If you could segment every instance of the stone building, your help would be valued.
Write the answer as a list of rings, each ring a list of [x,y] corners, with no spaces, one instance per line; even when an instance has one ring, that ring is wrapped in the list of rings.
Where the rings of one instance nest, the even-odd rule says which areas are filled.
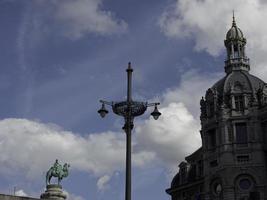
[[[0,194],[0,200],[39,200],[41,199],[31,198],[33,197],[28,197],[16,196],[12,195]]]
[[[179,171],[172,180],[171,187],[165,191],[172,196],[172,200],[191,200],[195,199],[230,200],[267,200],[267,194],[266,155],[267,139],[267,84],[260,79],[250,74],[250,63],[245,51],[246,39],[241,31],[237,26],[233,16],[232,28],[228,31],[224,42],[227,53],[227,57],[225,63],[225,76],[206,91],[205,98],[200,99],[201,111],[201,132],[202,146],[197,151],[186,157],[184,162],[180,163],[179,167]]]
[[[46,186],[46,190],[45,192],[41,194],[40,198],[37,198],[22,196],[8,195],[4,194],[0,194],[0,200],[66,200],[67,196],[67,195],[63,193],[62,186],[57,184],[51,184]]]

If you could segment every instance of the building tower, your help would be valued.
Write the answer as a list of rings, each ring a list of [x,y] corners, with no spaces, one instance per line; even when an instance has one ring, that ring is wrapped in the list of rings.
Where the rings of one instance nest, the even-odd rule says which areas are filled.
[[[172,196],[172,200],[196,199],[229,200],[267,200],[266,152],[267,142],[267,84],[258,78],[250,74],[250,64],[245,52],[246,40],[242,32],[238,27],[233,16],[232,26],[227,33],[224,43],[227,51],[227,57],[225,63],[225,69],[226,75],[206,91],[205,98],[203,96],[200,102],[201,108],[201,131],[202,147],[192,154],[185,158],[186,162],[183,161],[179,166],[179,171],[173,179],[171,187],[165,191]]]

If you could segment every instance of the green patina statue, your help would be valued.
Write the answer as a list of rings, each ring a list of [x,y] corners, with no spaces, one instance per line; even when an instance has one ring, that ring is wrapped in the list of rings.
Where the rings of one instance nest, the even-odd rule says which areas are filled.
[[[61,180],[64,178],[68,176],[68,169],[70,166],[70,165],[66,163],[65,163],[62,168],[62,165],[58,163],[58,159],[57,158],[54,164],[48,171],[46,175],[46,185],[49,185],[50,183],[51,178],[53,177],[57,177],[58,179],[58,185],[60,185]]]

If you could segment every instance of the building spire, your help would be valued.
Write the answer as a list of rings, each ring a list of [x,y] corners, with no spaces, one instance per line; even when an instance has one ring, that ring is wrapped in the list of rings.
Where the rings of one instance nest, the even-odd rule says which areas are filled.
[[[240,28],[237,27],[235,19],[235,14],[233,9],[233,17],[232,26],[229,30],[226,35],[226,40],[224,41],[227,52],[227,59],[225,62],[225,71],[227,74],[232,72],[233,71],[241,70],[248,71],[250,70],[249,60],[246,55],[245,52],[246,39],[243,34]]]
[[[235,27],[236,25],[235,19],[234,10],[233,11],[233,19],[232,26]]]

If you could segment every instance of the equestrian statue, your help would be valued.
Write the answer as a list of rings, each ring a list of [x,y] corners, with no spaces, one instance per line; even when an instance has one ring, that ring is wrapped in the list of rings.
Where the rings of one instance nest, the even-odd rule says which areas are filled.
[[[60,165],[57,158],[53,166],[51,167],[50,168],[46,174],[46,185],[50,185],[50,181],[52,177],[57,177],[58,179],[58,185],[60,185],[61,180],[66,177],[67,177],[69,172],[68,171],[68,167],[69,169],[70,165],[66,163],[62,167],[61,163]]]

